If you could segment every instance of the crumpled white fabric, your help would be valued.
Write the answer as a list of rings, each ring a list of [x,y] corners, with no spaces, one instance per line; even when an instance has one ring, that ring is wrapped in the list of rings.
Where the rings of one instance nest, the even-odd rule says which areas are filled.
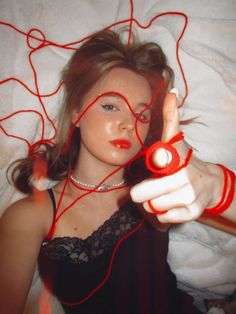
[[[195,299],[195,303],[200,309],[205,310],[203,299],[218,299],[223,298],[232,294],[236,287],[236,237],[201,224],[196,222],[192,222],[180,225],[170,230],[170,236],[168,260],[172,270],[178,278],[178,287],[183,290],[191,294]]]
[[[155,15],[169,11],[177,11],[187,13],[189,21],[184,37],[181,41],[179,54],[188,84],[189,95],[181,112],[181,119],[196,118],[195,123],[183,126],[186,140],[194,149],[195,154],[203,160],[215,163],[221,163],[235,171],[236,167],[236,130],[235,126],[236,116],[236,16],[236,2],[232,0],[225,1],[217,0],[148,0],[134,0],[134,16],[140,23],[145,24]],[[181,288],[193,294],[198,302],[208,295],[212,297],[216,295],[225,296],[229,294],[236,288],[235,269],[235,258],[236,252],[235,237],[202,225],[196,222],[192,222],[177,227],[171,230],[169,255],[168,260]],[[11,23],[26,32],[35,27],[40,29],[48,39],[61,44],[79,40],[92,32],[119,20],[130,18],[130,1],[116,0],[112,1],[106,0],[95,1],[91,0],[59,0],[55,1],[39,0],[1,0],[0,5],[0,20]],[[29,50],[25,43],[27,38],[0,24],[0,53],[1,57],[0,80],[15,76],[25,82],[35,92],[33,76],[27,57]],[[175,49],[176,43],[184,25],[183,17],[176,15],[163,17],[154,23],[150,29],[137,31],[142,39],[156,41],[162,46],[176,75],[175,84],[179,90],[180,98],[184,96],[184,83],[176,59]],[[60,71],[73,52],[55,47],[47,47],[34,55],[33,60],[38,72],[40,92],[44,94],[52,92],[58,84]],[[8,184],[5,174],[10,162],[27,154],[27,147],[21,141],[7,137],[0,129],[0,188],[1,212],[11,203],[24,196]],[[38,99],[30,94],[18,83],[12,81],[0,86],[0,119],[18,110],[27,109],[41,110]],[[0,123],[8,133],[24,137],[33,142],[40,138],[41,125],[36,115],[28,114],[20,114]],[[60,106],[60,94],[43,100],[49,116],[55,120]],[[50,123],[46,122],[45,130],[47,137],[52,131]],[[31,296],[37,294],[39,281],[37,279]],[[35,305],[28,313],[37,313],[38,309]],[[59,314],[59,310],[54,311]]]

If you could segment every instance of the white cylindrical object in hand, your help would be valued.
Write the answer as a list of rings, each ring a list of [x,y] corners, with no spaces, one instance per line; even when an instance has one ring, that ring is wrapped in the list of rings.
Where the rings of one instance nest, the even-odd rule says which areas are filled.
[[[172,153],[167,150],[163,148],[158,148],[152,155],[152,160],[153,164],[160,168],[164,168],[171,163],[172,159]]]

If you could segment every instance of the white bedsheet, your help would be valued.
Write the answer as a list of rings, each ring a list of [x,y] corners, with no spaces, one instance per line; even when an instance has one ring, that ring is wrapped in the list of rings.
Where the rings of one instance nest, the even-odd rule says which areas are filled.
[[[186,138],[198,157],[209,162],[221,163],[236,171],[236,39],[236,2],[232,0],[197,0],[134,0],[134,17],[145,26],[157,14],[170,11],[182,12],[188,16],[188,25],[180,46],[179,54],[187,81],[189,90],[189,95],[181,112],[182,119],[197,117],[196,122],[183,128]],[[173,229],[170,235],[170,245],[169,262],[178,279],[180,287],[193,294],[200,305],[201,298],[206,296],[213,297],[230,295],[236,287],[236,238],[224,233],[202,225],[196,222],[192,222]],[[55,1],[39,0],[0,0],[0,20],[13,25],[27,33],[32,28],[38,28],[43,32],[47,40],[60,44],[75,42],[94,31],[116,22],[130,17],[130,2],[122,0],[99,0],[59,0]],[[1,58],[0,81],[12,77],[22,80],[31,90],[35,91],[34,76],[29,64],[28,55],[30,51],[26,44],[26,36],[22,35],[5,25],[0,25],[0,52]],[[180,101],[185,93],[183,81],[176,59],[175,46],[184,24],[184,18],[180,15],[176,14],[162,17],[154,22],[148,30],[137,30],[141,38],[158,42],[163,48],[176,74],[175,84],[180,93]],[[48,46],[34,53],[32,59],[38,75],[39,89],[41,94],[48,94],[54,91],[58,83],[59,74],[72,52],[55,46]],[[28,148],[22,141],[8,137],[0,130],[0,183],[1,213],[11,203],[24,196],[8,184],[5,174],[7,168],[12,161],[25,155]],[[18,83],[12,80],[0,86],[0,120],[14,112],[25,109],[37,110],[43,113],[39,100]],[[41,124],[36,114],[24,113],[0,122],[6,132],[25,138],[32,143],[40,138]],[[49,116],[55,120],[60,104],[60,95],[42,99]],[[28,313],[37,313],[36,301],[40,283],[37,279],[28,304]],[[51,124],[45,119],[45,136],[52,134]],[[59,313],[58,308],[54,313]]]

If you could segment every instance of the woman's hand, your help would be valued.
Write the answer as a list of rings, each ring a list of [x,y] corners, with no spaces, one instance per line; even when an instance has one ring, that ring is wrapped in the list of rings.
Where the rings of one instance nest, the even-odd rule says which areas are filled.
[[[131,198],[138,203],[143,203],[143,206],[147,212],[153,212],[147,201],[151,201],[152,208],[165,213],[157,214],[159,221],[166,223],[184,222],[196,219],[201,215],[206,207],[213,207],[221,199],[224,178],[222,170],[216,165],[201,161],[193,155],[192,156],[189,163],[186,167],[171,175],[159,178],[154,178],[146,180],[134,186],[131,190]],[[165,99],[163,109],[163,123],[162,141],[167,142],[180,132],[179,123],[179,117],[177,99],[175,93],[169,93]],[[185,161],[189,148],[184,140],[173,145],[177,150],[180,157],[180,166]],[[161,164],[166,163],[156,160],[156,162]]]

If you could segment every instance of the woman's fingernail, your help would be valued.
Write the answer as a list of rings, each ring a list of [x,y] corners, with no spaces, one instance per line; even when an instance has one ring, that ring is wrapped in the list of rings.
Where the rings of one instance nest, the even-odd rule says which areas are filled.
[[[175,86],[175,88],[173,88],[170,90],[170,94],[171,93],[175,94],[178,99],[178,90]]]

